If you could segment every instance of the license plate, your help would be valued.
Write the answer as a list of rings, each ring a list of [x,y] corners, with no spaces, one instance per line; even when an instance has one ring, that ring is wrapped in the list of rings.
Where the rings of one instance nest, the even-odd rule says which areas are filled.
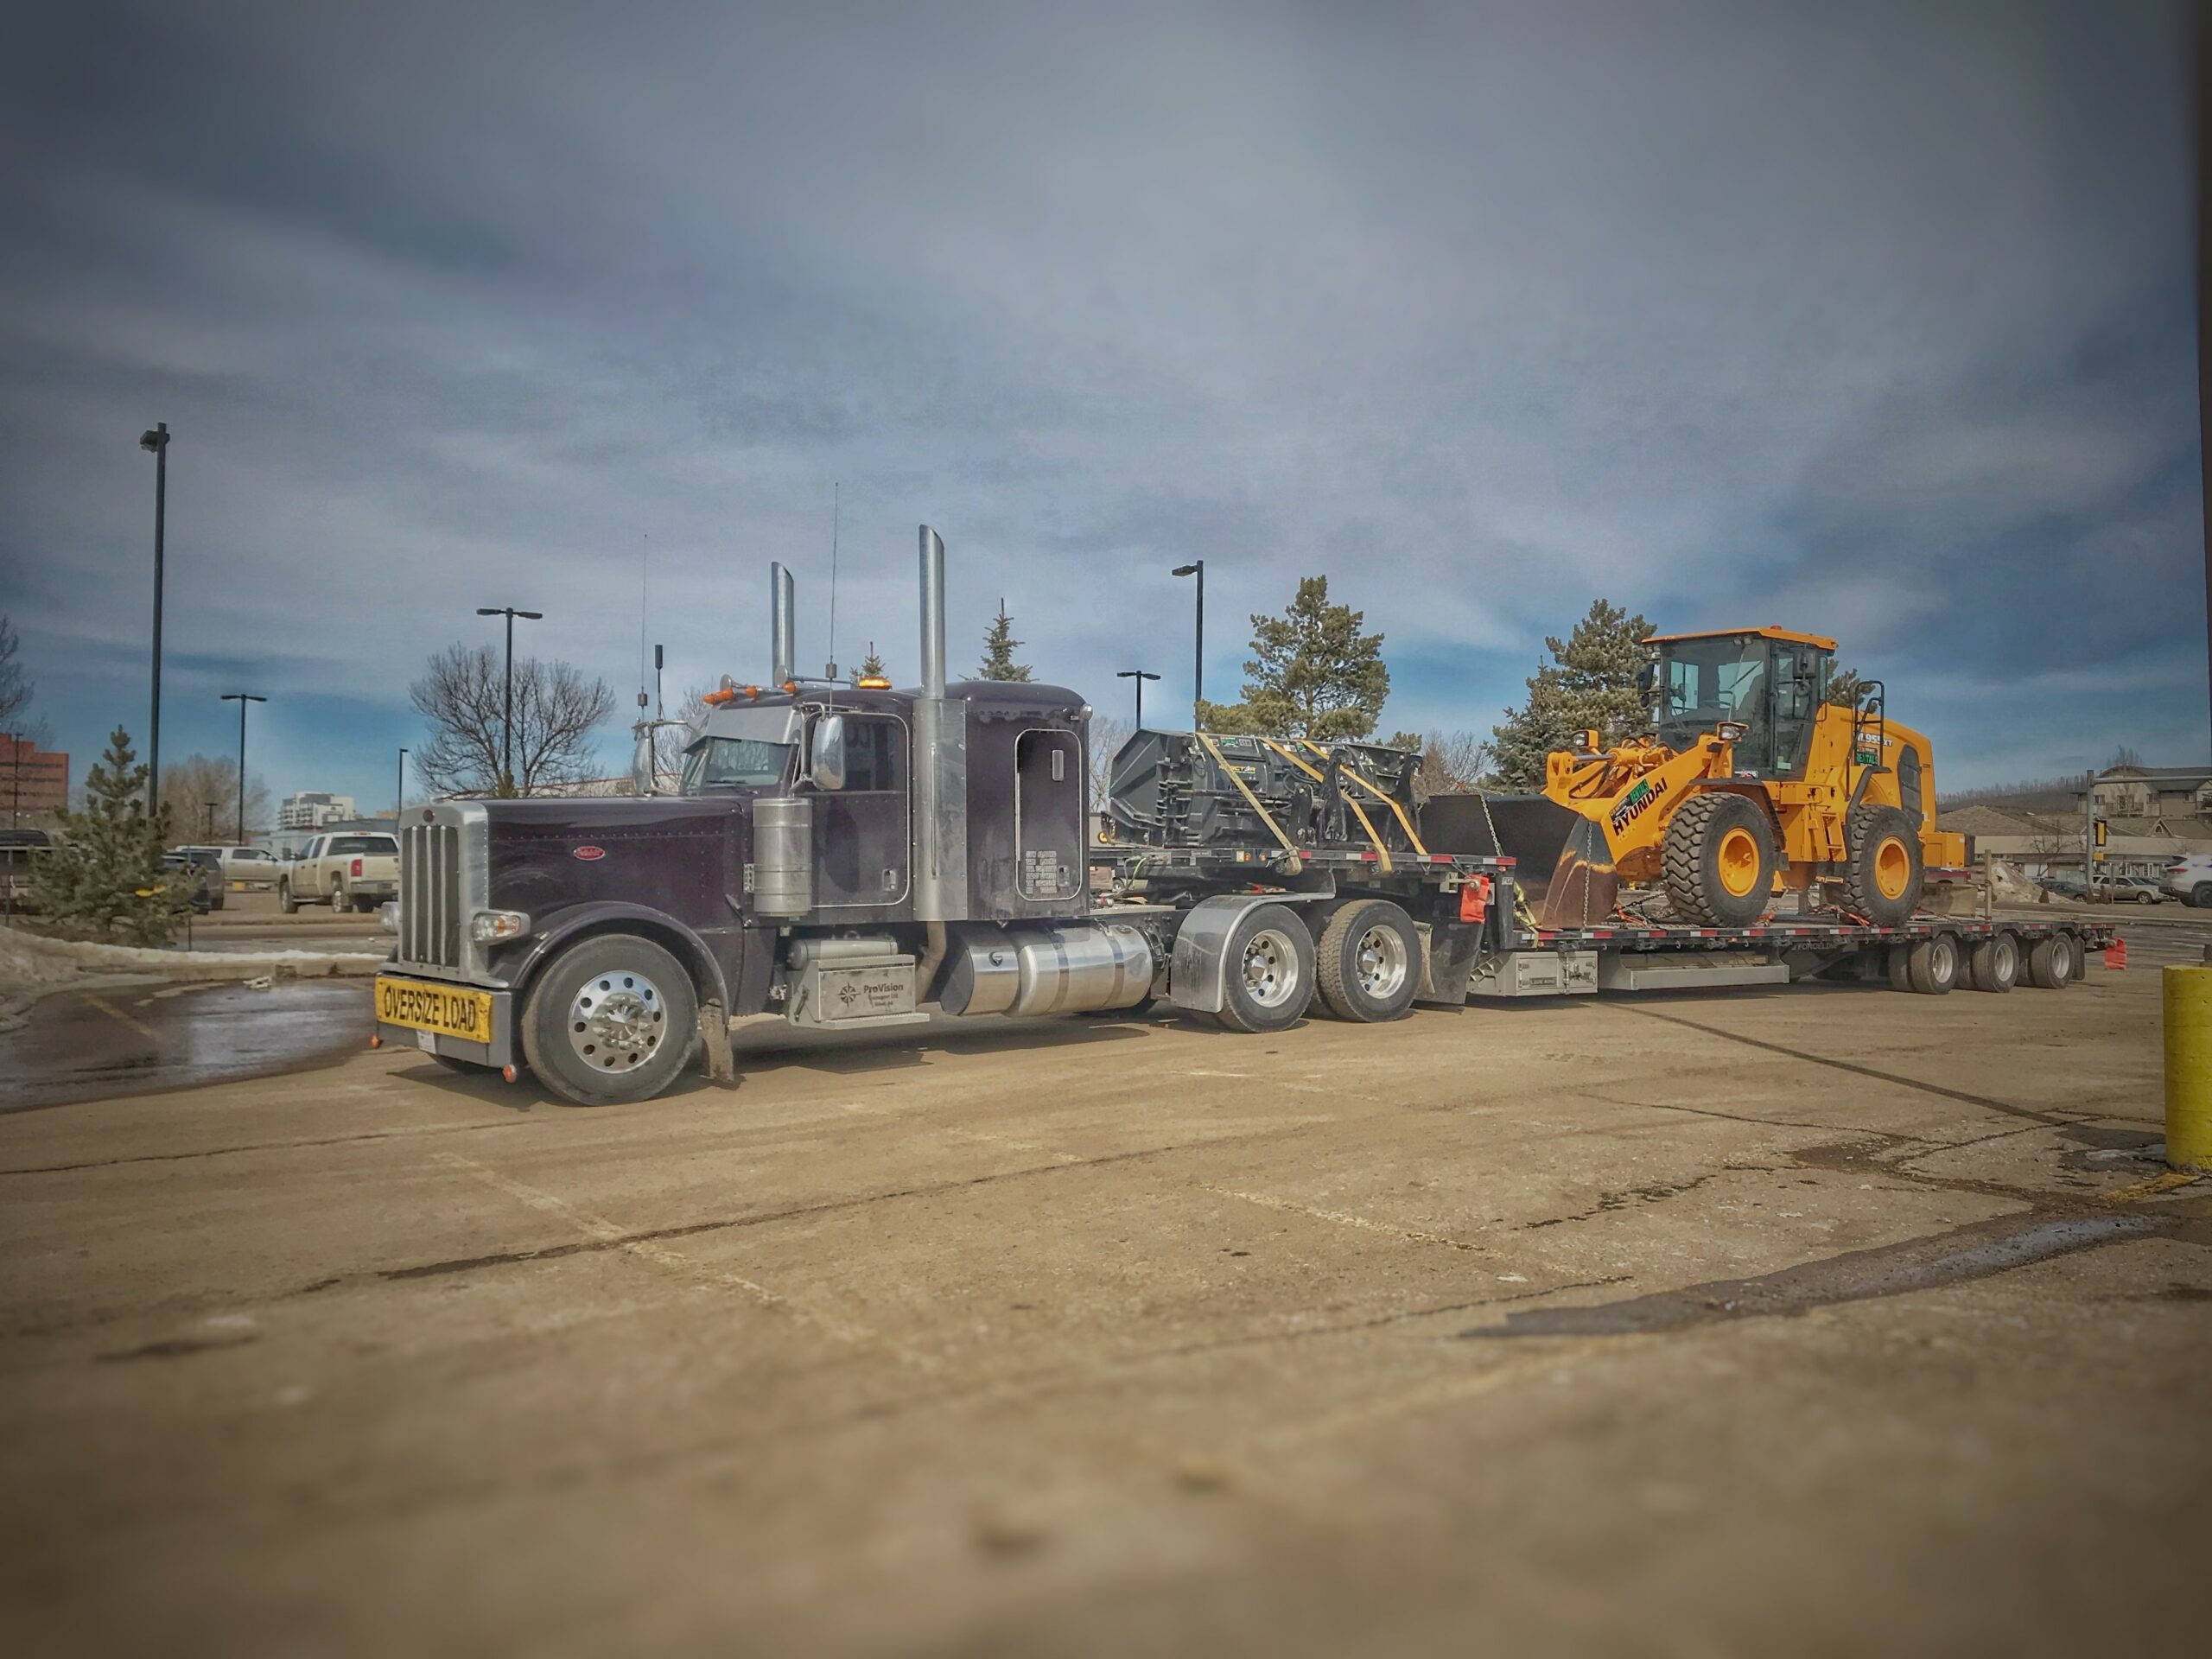
[[[374,982],[378,1021],[421,1032],[448,1036],[486,1045],[492,1040],[493,995],[487,992],[382,976]]]

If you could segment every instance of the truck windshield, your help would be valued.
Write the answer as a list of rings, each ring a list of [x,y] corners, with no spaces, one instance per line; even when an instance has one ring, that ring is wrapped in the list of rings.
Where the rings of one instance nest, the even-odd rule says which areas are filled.
[[[680,785],[681,792],[690,796],[716,788],[769,788],[781,784],[790,745],[756,738],[707,736],[698,739],[686,748]]]

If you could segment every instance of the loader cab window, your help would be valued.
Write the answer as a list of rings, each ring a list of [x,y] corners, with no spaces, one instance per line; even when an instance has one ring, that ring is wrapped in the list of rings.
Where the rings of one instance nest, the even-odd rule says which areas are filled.
[[[1774,642],[1770,677],[1774,737],[1770,765],[1764,762],[1757,768],[1777,777],[1802,777],[1815,719],[1826,692],[1830,659],[1829,653],[1802,642]]]
[[[1656,735],[1670,747],[1683,749],[1724,721],[1739,721],[1750,728],[1736,749],[1738,768],[1760,771],[1771,762],[1773,727],[1770,688],[1769,641],[1757,636],[1732,636],[1671,643],[1662,648],[1660,668],[1660,715]]]

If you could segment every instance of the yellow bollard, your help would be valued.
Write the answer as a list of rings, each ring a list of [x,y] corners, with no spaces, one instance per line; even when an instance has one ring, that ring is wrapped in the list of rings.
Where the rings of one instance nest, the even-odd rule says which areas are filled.
[[[2212,1173],[2212,963],[2202,964],[2168,964],[2162,970],[2164,1059],[2165,1160],[2173,1168]]]

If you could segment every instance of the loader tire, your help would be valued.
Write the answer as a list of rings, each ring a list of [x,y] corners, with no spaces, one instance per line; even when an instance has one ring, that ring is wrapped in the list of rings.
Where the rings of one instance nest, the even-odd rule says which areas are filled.
[[[1389,900],[1356,900],[1338,906],[1328,918],[1317,943],[1317,979],[1321,1002],[1336,1018],[1356,1023],[1372,1023],[1399,1018],[1409,1007],[1419,988],[1421,964],[1421,935],[1403,908]]]
[[[1670,907],[1680,918],[1693,925],[1721,927],[1748,926],[1760,919],[1770,900],[1776,855],[1767,819],[1756,804],[1740,794],[1713,790],[1694,796],[1674,812],[1663,836],[1663,885]]]
[[[1923,862],[1918,835],[1909,816],[1897,807],[1861,806],[1852,810],[1846,820],[1842,899],[1846,908],[1878,926],[1898,926],[1910,918],[1918,905],[1923,889]]]

